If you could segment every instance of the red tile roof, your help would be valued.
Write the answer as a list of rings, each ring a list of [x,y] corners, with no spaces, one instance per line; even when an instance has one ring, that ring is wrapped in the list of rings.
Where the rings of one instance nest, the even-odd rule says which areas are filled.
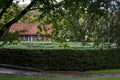
[[[46,29],[39,30],[38,27],[39,26],[41,25],[38,23],[14,23],[11,27],[9,31],[9,32],[13,32],[11,33],[18,31],[25,30],[24,34],[23,32],[19,33],[22,35],[37,35],[38,32],[42,34],[51,34],[52,32],[52,28],[51,30],[52,26],[51,24],[47,25],[42,25],[41,28],[45,27],[44,28]]]

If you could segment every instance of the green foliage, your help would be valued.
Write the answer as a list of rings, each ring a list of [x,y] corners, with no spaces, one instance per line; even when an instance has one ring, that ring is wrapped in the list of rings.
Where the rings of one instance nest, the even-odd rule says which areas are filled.
[[[0,24],[1,24],[0,26],[2,27],[1,25],[5,25],[7,23],[10,21],[19,14],[20,10],[20,9],[17,4],[13,3],[9,8],[9,10],[8,8],[5,14],[4,12],[4,14],[0,19]]]
[[[37,10],[31,10],[29,11],[17,22],[22,23],[38,23],[39,22],[39,18],[40,12]],[[27,5],[21,5],[20,8],[21,10],[25,8]]]
[[[0,0],[0,9],[5,7],[7,3],[7,0]]]
[[[0,49],[0,63],[4,64],[8,64],[22,66],[35,68],[45,70],[53,70],[70,71],[79,71],[94,70],[109,69],[113,69],[120,68],[120,61],[119,63],[120,58],[119,54],[120,50],[119,49],[103,50],[71,50],[67,49],[59,50],[32,50],[14,49]]]
[[[51,36],[54,41],[64,42],[68,41],[87,42],[93,42],[97,45],[99,45],[101,43],[105,43],[107,42],[109,44],[116,43],[118,46],[119,48],[120,42],[119,44],[120,40],[119,36],[120,32],[116,30],[119,30],[119,13],[120,1],[114,0],[99,0],[101,1],[95,0],[59,0],[61,1],[55,0],[47,0],[43,1],[39,0],[32,0],[31,4],[28,5],[28,8],[26,7],[22,9],[20,9],[21,11],[20,12],[18,8],[17,5],[12,7],[12,9],[8,9],[7,10],[0,21],[0,26],[4,26],[4,27],[1,28],[5,30],[10,28],[5,28],[5,26],[4,25],[8,24],[10,22],[9,26],[18,21],[19,22],[38,22],[42,24],[52,24],[53,26],[53,31],[52,36]],[[19,11],[21,14],[18,14]],[[2,1],[4,0],[0,0]],[[26,12],[26,16],[25,14]]]

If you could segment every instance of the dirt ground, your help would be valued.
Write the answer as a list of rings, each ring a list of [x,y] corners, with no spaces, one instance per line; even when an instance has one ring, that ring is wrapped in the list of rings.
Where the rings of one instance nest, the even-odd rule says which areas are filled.
[[[107,77],[120,77],[120,74],[92,74],[81,72],[75,72],[77,73],[73,72],[75,73],[69,72],[48,72],[40,71],[42,72],[34,71],[24,70],[16,69],[12,69],[8,68],[0,67],[0,73],[9,74],[17,74],[21,75],[34,76],[49,77],[65,78],[83,78],[98,77],[102,78]]]

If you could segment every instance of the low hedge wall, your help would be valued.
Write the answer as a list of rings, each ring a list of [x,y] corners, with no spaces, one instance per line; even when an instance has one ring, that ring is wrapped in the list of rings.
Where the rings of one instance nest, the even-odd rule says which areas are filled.
[[[81,71],[92,70],[107,69],[120,68],[120,49],[106,50],[31,50],[13,49],[0,49],[0,64],[7,64],[19,66],[29,67],[38,69],[47,70],[56,70],[73,71]]]

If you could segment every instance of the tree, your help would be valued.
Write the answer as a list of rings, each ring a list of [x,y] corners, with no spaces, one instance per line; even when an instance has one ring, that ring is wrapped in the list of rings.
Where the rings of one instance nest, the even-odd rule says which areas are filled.
[[[90,41],[95,39],[96,41],[101,40],[100,41],[102,40],[104,39],[101,35],[105,32],[106,28],[105,27],[107,26],[102,24],[100,27],[99,24],[103,23],[102,20],[104,21],[107,16],[108,12],[109,13],[108,9],[111,7],[109,7],[113,1],[118,2],[120,2],[117,0],[58,0],[31,0],[31,3],[26,7],[22,10],[20,12],[17,16],[14,17],[8,22],[3,25],[1,25],[4,30],[1,29],[2,32],[1,33],[0,38],[3,39],[6,35],[7,34],[9,29],[11,25],[19,20],[28,12],[32,10],[38,10],[39,14],[39,19],[41,23],[46,24],[52,23],[53,24],[54,32],[52,37],[58,39],[70,39],[76,41]],[[0,19],[1,19],[3,15],[7,12],[8,6],[9,6],[14,2],[11,0],[0,0],[2,1],[6,4],[2,5],[0,15]],[[102,33],[101,30],[104,30]],[[84,37],[88,36],[87,37],[87,38]],[[100,37],[102,39],[100,40]],[[102,29],[101,27],[102,25]],[[54,37],[55,36],[57,37]]]
[[[38,9],[34,10],[31,10],[26,13],[18,22],[20,23],[20,22],[24,23],[28,23],[31,22],[29,23],[39,22],[39,18],[40,12],[39,13]],[[22,6],[22,4],[19,6],[22,11],[27,5],[28,4],[23,4]]]
[[[29,11],[31,7],[32,7],[36,0],[34,0],[23,10],[15,17],[4,25],[0,27],[2,27],[2,29],[0,29],[0,39],[4,39],[4,38],[7,34],[9,30],[11,25],[16,22],[28,12],[26,11]],[[12,5],[13,1],[14,0],[3,0],[5,1],[2,0],[4,4],[5,3],[8,5],[3,5],[2,8],[2,10],[0,14],[0,20],[1,18],[6,12],[10,5]],[[3,29],[4,27],[4,31]]]

